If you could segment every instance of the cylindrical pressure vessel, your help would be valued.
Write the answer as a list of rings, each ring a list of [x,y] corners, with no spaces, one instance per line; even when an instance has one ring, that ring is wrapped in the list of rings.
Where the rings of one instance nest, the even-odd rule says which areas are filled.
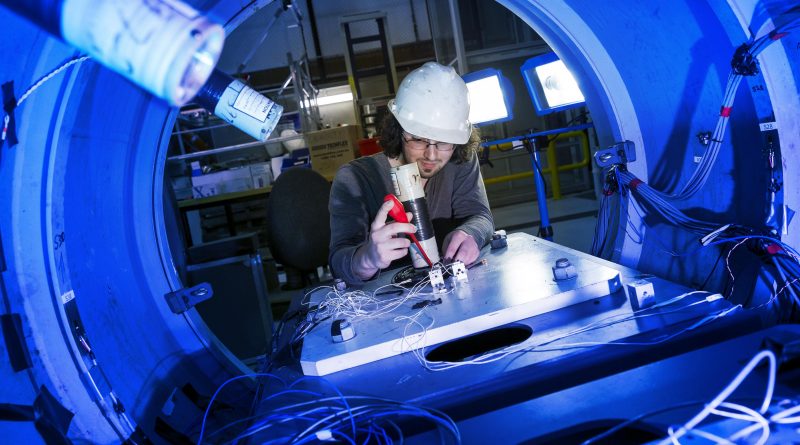
[[[277,104],[244,83],[218,70],[214,70],[208,81],[197,94],[196,101],[205,108],[224,120],[235,126],[257,140],[265,141],[275,128],[283,112],[283,107]]]
[[[218,24],[211,22],[197,11],[179,0],[34,0],[30,1],[0,0],[7,7],[92,57],[96,61],[131,80],[142,88],[176,106],[183,105],[192,99],[208,78],[217,62],[223,46],[225,35],[224,29]]]

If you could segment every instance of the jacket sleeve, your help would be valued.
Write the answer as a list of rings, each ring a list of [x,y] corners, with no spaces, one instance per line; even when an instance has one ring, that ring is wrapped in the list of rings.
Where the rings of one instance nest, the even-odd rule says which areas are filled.
[[[332,185],[329,203],[331,238],[329,248],[329,264],[335,277],[342,279],[349,284],[358,285],[364,282],[353,273],[353,258],[357,249],[366,243],[369,234],[370,220],[366,203],[367,199],[365,186],[361,184],[352,165],[345,165],[337,172]]]
[[[455,176],[452,200],[453,217],[458,219],[466,218],[464,222],[455,229],[463,231],[475,239],[480,249],[489,242],[494,231],[494,224],[480,170],[477,156],[473,156],[471,160],[461,165]]]

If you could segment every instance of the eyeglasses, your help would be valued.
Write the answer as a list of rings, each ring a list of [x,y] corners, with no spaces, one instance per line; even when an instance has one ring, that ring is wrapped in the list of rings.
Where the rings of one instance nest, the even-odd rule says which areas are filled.
[[[441,142],[437,142],[426,139],[421,139],[410,135],[405,132],[403,138],[409,148],[416,150],[425,150],[429,146],[434,146],[437,151],[446,152],[451,152],[454,148],[454,144],[450,143]]]

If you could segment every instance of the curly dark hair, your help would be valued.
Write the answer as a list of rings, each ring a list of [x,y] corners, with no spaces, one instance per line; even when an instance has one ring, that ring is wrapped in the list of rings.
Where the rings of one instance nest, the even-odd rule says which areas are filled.
[[[403,129],[393,114],[387,113],[383,120],[380,135],[380,144],[387,157],[394,158],[399,158],[403,151]],[[473,125],[469,140],[464,144],[456,144],[450,161],[459,164],[471,160],[473,155],[479,150],[481,141],[479,130]]]

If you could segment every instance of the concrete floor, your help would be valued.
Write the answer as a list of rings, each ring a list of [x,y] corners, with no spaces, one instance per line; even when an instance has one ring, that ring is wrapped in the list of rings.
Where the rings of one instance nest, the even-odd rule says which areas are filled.
[[[562,245],[584,252],[588,253],[591,246],[599,203],[595,198],[593,193],[584,193],[564,197],[559,200],[548,199],[547,203],[549,216],[554,235],[553,241]],[[496,229],[505,229],[508,233],[522,232],[536,236],[541,222],[537,202],[526,203],[518,204],[492,209]]]

